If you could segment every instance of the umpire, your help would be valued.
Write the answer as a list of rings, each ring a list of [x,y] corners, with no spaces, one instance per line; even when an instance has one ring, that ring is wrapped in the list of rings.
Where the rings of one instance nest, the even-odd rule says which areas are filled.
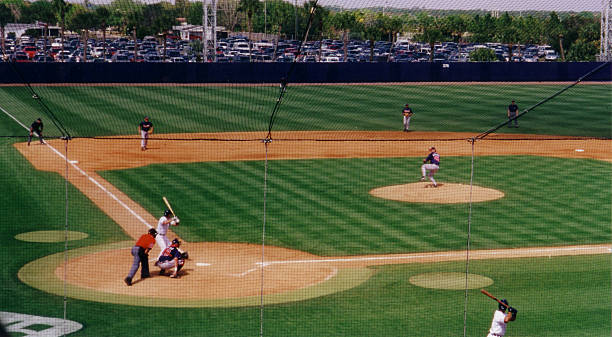
[[[29,132],[28,142],[28,146],[29,146],[32,139],[34,133],[36,133],[39,139],[40,143],[40,144],[44,144],[43,139],[43,130],[44,126],[42,121],[40,117],[31,124]]]
[[[143,235],[138,239],[136,243],[132,248],[131,253],[133,256],[133,263],[130,270],[128,276],[123,280],[128,286],[132,286],[132,279],[136,273],[140,265],[142,265],[141,272],[141,279],[150,277],[149,267],[148,260],[148,254],[155,244],[155,237],[157,236],[157,232],[154,228],[150,228],[148,233]]]

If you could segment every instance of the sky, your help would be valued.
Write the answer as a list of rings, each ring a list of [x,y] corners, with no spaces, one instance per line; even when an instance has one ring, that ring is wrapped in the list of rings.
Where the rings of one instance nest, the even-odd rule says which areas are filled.
[[[476,9],[510,11],[535,10],[554,11],[588,11],[601,12],[602,8],[602,0],[319,0],[320,4],[326,6],[332,5],[347,8],[352,8],[382,6],[401,8],[412,8],[414,7],[432,9],[462,9],[467,10]]]
[[[478,9],[485,10],[514,11],[532,10],[553,11],[570,11],[579,12],[584,11],[601,12],[604,1],[611,1],[609,0],[318,0],[319,5],[340,7],[349,9],[386,6],[384,7],[407,8],[442,9],[452,9],[473,10]],[[88,0],[93,4],[106,4],[112,2],[112,0]],[[162,1],[166,1],[174,3],[174,0],[136,0],[145,3],[154,3]],[[301,4],[309,0],[285,0],[286,2]],[[83,0],[66,0],[69,2],[83,2]],[[193,2],[208,1],[206,0],[187,0]],[[266,0],[259,0],[262,2]]]

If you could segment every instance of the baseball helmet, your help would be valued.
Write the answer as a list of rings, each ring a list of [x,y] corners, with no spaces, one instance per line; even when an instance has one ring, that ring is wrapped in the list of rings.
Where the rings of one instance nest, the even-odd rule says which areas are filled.
[[[156,229],[152,228],[151,227],[148,231],[149,234],[155,237],[157,234],[157,233]]]
[[[500,303],[498,304],[499,310],[504,311],[506,310],[509,305],[508,301],[506,299],[501,299],[503,300],[499,301],[503,303],[507,305],[505,306]]]
[[[179,245],[180,247],[180,242],[178,238],[176,238],[172,240],[172,245],[174,245],[178,247]]]
[[[165,210],[163,214],[163,215],[167,217],[167,216],[171,216],[174,214],[169,210]]]

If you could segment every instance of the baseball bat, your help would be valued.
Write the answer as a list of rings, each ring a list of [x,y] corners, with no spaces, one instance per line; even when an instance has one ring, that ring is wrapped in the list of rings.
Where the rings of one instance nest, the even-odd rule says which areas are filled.
[[[509,308],[510,307],[506,304],[502,302],[490,293],[484,289],[481,289],[481,293],[482,293],[487,296],[498,302],[500,304],[507,308]]]
[[[165,196],[162,197],[164,202],[168,208],[172,213],[175,217],[176,215],[176,214],[172,208],[172,207],[169,202]]]

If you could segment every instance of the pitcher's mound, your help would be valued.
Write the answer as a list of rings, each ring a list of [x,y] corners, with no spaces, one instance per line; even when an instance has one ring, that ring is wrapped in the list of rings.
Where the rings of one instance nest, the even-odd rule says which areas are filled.
[[[470,185],[447,183],[438,183],[438,187],[433,187],[432,182],[419,182],[407,184],[387,186],[373,189],[369,192],[372,195],[380,198],[406,202],[419,202],[444,204],[459,203],[468,203],[470,200],[470,190],[471,192],[471,202],[477,202],[489,201],[502,198],[504,193],[494,189],[486,188],[473,185],[470,189]]]

